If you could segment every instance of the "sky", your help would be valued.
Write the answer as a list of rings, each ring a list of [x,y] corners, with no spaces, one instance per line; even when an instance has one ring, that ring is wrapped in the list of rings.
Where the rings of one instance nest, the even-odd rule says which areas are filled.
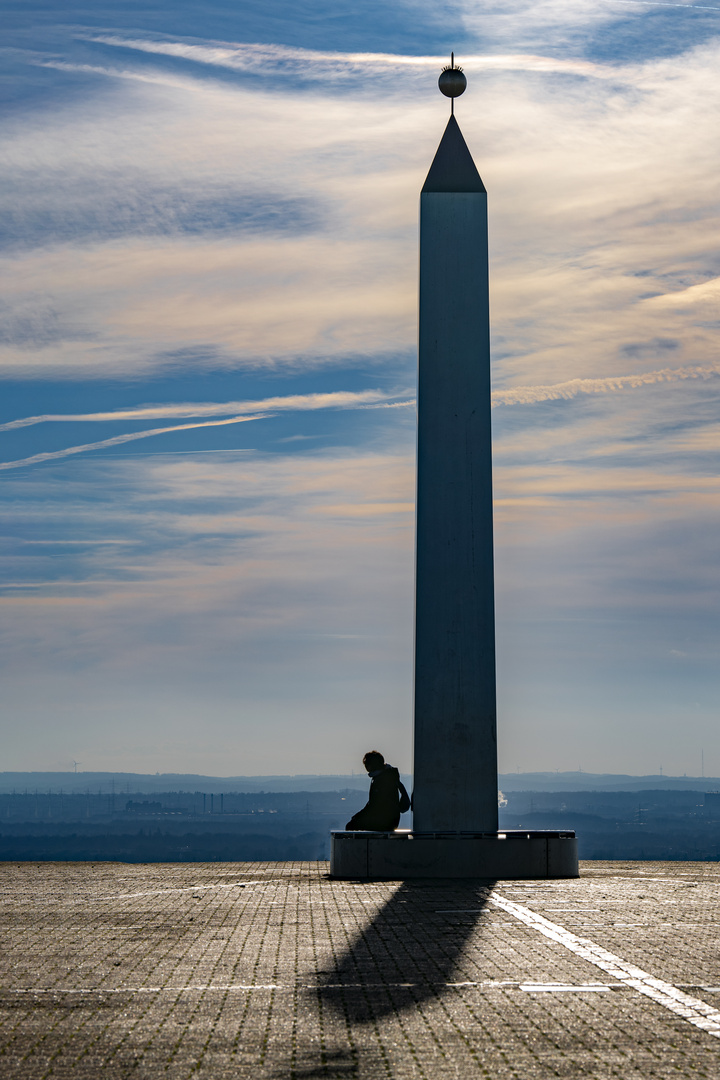
[[[371,745],[406,772],[411,768],[414,486],[418,195],[448,117],[436,80],[452,49],[469,80],[455,112],[489,194],[500,769],[683,774],[720,774],[720,624],[719,605],[720,289],[720,5],[613,0],[269,1],[3,3],[0,394],[2,769],[190,772],[221,775],[351,772]]]

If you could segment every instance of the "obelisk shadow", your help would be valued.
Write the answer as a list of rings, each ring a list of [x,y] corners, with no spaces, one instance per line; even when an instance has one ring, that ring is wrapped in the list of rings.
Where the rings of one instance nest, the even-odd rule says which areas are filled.
[[[363,1075],[385,1075],[386,1067],[378,1038],[364,1038],[363,1031],[374,1027],[376,1037],[385,1021],[452,992],[453,983],[469,981],[462,959],[484,913],[494,882],[474,879],[444,881],[421,879],[404,882],[370,917],[366,915],[372,893],[365,886],[358,890],[356,903],[361,914],[356,918],[346,947],[336,954],[334,962],[317,972],[317,984],[304,987],[305,1010],[299,1000],[299,1010],[317,1016],[322,1039],[297,1047],[291,1067],[285,1063],[279,1077],[291,1076],[295,1080],[315,1080],[320,1078],[346,1080]]]
[[[413,1008],[425,1000],[441,997],[455,980],[464,981],[458,973],[458,966],[470,937],[475,933],[494,883],[458,880],[451,883],[426,880],[404,882],[386,903],[353,935],[346,950],[339,954],[332,968],[318,973],[318,992],[324,1007],[343,1014],[350,1025],[373,1023],[390,1014]]]

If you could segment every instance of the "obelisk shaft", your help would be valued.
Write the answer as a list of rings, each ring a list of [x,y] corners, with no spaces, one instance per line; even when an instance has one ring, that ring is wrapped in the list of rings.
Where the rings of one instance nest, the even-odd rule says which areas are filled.
[[[421,195],[417,502],[414,773],[414,831],[496,832],[497,828],[497,769],[489,323],[488,297],[487,196],[456,122],[452,116]]]

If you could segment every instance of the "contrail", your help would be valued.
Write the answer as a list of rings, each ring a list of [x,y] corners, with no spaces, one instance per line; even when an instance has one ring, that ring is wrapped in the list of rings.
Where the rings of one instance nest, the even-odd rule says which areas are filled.
[[[161,419],[237,415],[270,410],[274,412],[286,410],[309,411],[324,409],[365,407],[388,403],[401,404],[393,401],[398,395],[376,390],[353,392],[348,391],[279,396],[260,400],[220,402],[180,403],[140,406],[122,410],[88,413],[44,414],[17,419],[0,425],[0,431],[6,431],[46,422],[103,422],[123,420]]]
[[[113,412],[69,414],[47,414],[23,418],[0,425],[0,432],[44,422],[101,422],[226,414],[232,411],[237,415],[220,419],[163,427],[123,434],[109,438],[0,464],[0,470],[19,468],[170,432],[225,425],[266,418],[284,410],[316,410],[330,408],[393,408],[414,405],[412,397],[393,402],[381,391],[340,392],[267,398],[259,401],[145,406]],[[555,400],[571,400],[581,395],[606,394],[668,382],[711,378],[720,374],[720,361],[716,364],[673,369],[667,368],[645,373],[594,379],[574,379],[555,384],[519,386],[492,392],[492,407],[535,404]]]
[[[0,425],[0,432],[12,430],[47,422],[109,422],[121,420],[163,419],[234,415],[239,418],[244,413],[291,411],[313,411],[325,409],[396,408],[414,404],[414,398],[406,391],[391,395],[379,390],[360,392],[346,391],[272,397],[260,400],[146,405],[121,410],[85,413],[44,414],[16,419]],[[492,392],[492,407],[516,404],[531,404],[550,400],[571,399],[580,395],[610,393],[665,382],[710,378],[720,373],[720,363],[710,365],[663,369],[644,373],[592,379],[574,379],[555,384],[519,386]]]
[[[720,12],[720,7],[714,7],[695,4],[670,3],[665,0],[611,0],[611,2],[624,4],[632,6],[659,6],[677,8],[682,8],[686,10],[694,10],[713,11]]]
[[[720,363],[711,365],[672,369],[665,369],[639,374],[593,379],[574,379],[552,385],[521,386],[493,392],[492,397],[492,407],[519,404],[532,404],[553,400],[569,400],[583,394],[604,394],[666,382],[671,382],[695,379],[707,379],[720,374]]]
[[[56,451],[40,453],[23,459],[0,463],[0,470],[6,470],[18,468],[52,460],[59,459],[89,451],[123,444],[132,441],[172,432],[215,426],[221,426],[266,418],[273,414],[265,413],[248,416],[237,416],[225,419],[150,429],[145,431],[129,433],[90,443],[70,447]]]

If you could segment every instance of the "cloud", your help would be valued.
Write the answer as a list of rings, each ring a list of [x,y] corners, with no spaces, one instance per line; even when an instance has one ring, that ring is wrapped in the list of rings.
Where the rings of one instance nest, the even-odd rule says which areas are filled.
[[[458,5],[465,30],[484,43],[499,45],[512,42],[514,47],[536,48],[539,40],[544,42],[549,50],[559,53],[570,51],[592,53],[594,44],[599,41],[605,53],[613,51],[615,63],[622,55],[644,56],[660,47],[660,51],[675,38],[675,52],[678,48],[680,10],[684,9],[687,23],[693,19],[712,18],[720,8],[703,4],[678,4],[637,0],[535,0],[461,0]],[[659,17],[668,21],[658,26]],[[608,50],[608,38],[615,49]],[[653,19],[650,29],[648,25],[649,18]]]
[[[15,249],[5,260],[8,302],[23,316],[5,314],[0,370],[12,377],[29,372],[68,377],[148,373],[189,359],[204,366],[308,370],[332,363],[362,364],[413,351],[415,342],[417,194],[445,120],[425,56],[405,58],[407,104],[367,94],[367,77],[397,80],[393,54],[341,53],[240,44],[135,39],[145,49],[220,50],[222,61],[271,66],[272,94],[261,79],[223,82],[141,66],[137,74],[173,78],[175,85],[115,84],[98,104],[93,98],[10,127],[2,149],[8,161],[7,216],[38,250]],[[461,123],[490,193],[492,312],[500,388],[625,375],[629,348],[649,370],[664,366],[651,343],[671,339],[678,342],[677,366],[703,365],[714,361],[714,332],[704,324],[713,298],[683,303],[680,294],[718,276],[715,230],[717,40],[675,57],[622,64],[597,64],[564,50],[561,56],[473,53],[467,70],[480,64],[461,103]],[[361,74],[341,95],[318,82],[299,91],[291,71],[316,64]],[[538,17],[576,17],[566,5],[540,5]],[[527,4],[514,4],[513,19],[533,14]],[[129,70],[136,61],[128,48],[122,58]],[[677,304],[651,299],[676,295]]]
[[[708,305],[709,313],[717,319],[718,315],[718,303],[720,299],[720,277],[716,277],[710,280],[675,291],[648,298],[645,303],[648,307],[657,308],[683,307],[692,306],[698,308]]]
[[[325,453],[318,455],[208,459],[90,459],[51,486],[37,472],[13,515],[23,530],[50,529],[62,539],[130,539],[133,545],[95,544],[89,554],[73,543],[14,564],[11,580],[20,587],[0,600],[8,617],[3,649],[7,703],[23,719],[28,738],[42,726],[37,718],[55,701],[48,747],[71,732],[103,762],[133,761],[132,754],[197,756],[219,773],[222,754],[241,752],[246,771],[263,771],[270,758],[290,771],[308,761],[307,731],[329,771],[351,745],[356,725],[401,749],[409,744],[412,620],[412,524],[413,462],[411,454]],[[694,658],[715,608],[718,477],[691,484],[680,474],[626,462],[588,474],[585,465],[538,461],[496,472],[498,507],[496,523],[500,680],[504,743],[528,739],[534,753],[545,752],[534,726],[538,711],[524,697],[540,687],[558,757],[576,722],[575,688],[582,670],[594,722],[609,705],[587,671],[589,650],[614,672],[616,689],[625,677],[623,650],[638,664],[678,646]],[[697,622],[690,641],[670,638],[666,607],[677,616],[694,609]],[[645,721],[634,713],[623,751],[630,760],[646,734]],[[177,735],[169,748],[158,745],[169,722]],[[102,739],[92,734],[101,715]],[[9,475],[10,494],[21,479]],[[685,557],[678,560],[678,531]]]
[[[291,233],[295,235],[317,230],[320,220],[318,204],[309,197],[297,198],[269,193],[239,193],[230,186],[209,194],[185,189],[181,186],[163,188],[141,179],[134,185],[107,198],[117,178],[105,177],[107,183],[98,185],[97,175],[92,182],[78,183],[63,202],[58,202],[53,193],[44,191],[35,179],[36,197],[30,202],[27,188],[20,199],[14,192],[16,211],[0,224],[0,241],[5,249],[27,249],[61,244],[96,243],[129,236],[186,236],[266,233]],[[11,193],[6,188],[6,201]]]
[[[337,246],[316,239],[276,241],[269,237],[262,240],[182,243],[137,241],[78,250],[73,276],[64,275],[68,251],[53,251],[15,259],[16,279],[9,292],[17,297],[27,280],[63,313],[70,327],[80,325],[81,334],[68,329],[65,340],[29,343],[10,340],[0,354],[6,374],[37,372],[76,375],[89,369],[99,376],[163,368],[176,352],[187,352],[213,366],[288,367],[317,367],[338,357],[367,356],[406,349],[412,340],[412,277],[397,272],[396,259],[388,259],[379,272],[372,272],[378,245],[368,240]]]
[[[333,768],[354,746],[353,724],[362,726],[363,737],[380,736],[401,757],[409,732],[410,635],[405,633],[412,593],[412,465],[407,455],[361,453],[357,454],[195,459],[88,459],[57,487],[36,472],[30,485],[17,474],[7,477],[6,490],[25,493],[15,518],[32,536],[36,521],[62,539],[132,539],[132,546],[98,545],[11,551],[4,544],[4,567],[18,586],[1,596],[6,703],[38,733],[51,696],[56,698],[48,746],[81,729],[83,745],[95,745],[103,760],[128,755],[128,741],[141,746],[158,739],[170,712],[174,715],[175,740],[157,753],[214,759],[241,745],[246,769],[257,770],[283,746],[292,747],[293,761],[307,763],[323,744],[323,768]],[[100,737],[89,722],[92,710],[103,726]],[[201,727],[187,724],[202,714]]]
[[[544,36],[557,52],[586,39],[592,30],[613,21],[617,16],[612,3],[599,3],[594,0],[485,0],[479,4],[474,0],[460,0],[459,7],[464,28],[478,39],[493,42],[515,41],[516,46],[526,44],[531,47]]]
[[[274,74],[312,79],[367,77],[370,72],[381,77],[385,74],[397,86],[397,69],[424,73],[429,68],[436,70],[448,62],[447,55],[423,56],[393,53],[323,51],[275,44],[237,43],[197,43],[161,40],[154,38],[141,39],[114,35],[95,35],[87,40],[159,56],[170,56],[209,66],[262,75]],[[462,54],[462,68],[467,71],[516,70],[568,73],[600,77],[616,77],[612,67],[583,60],[521,53],[511,54]]]
[[[242,748],[244,772],[286,753],[290,768],[323,745],[329,769],[361,733],[410,743],[413,464],[407,423],[391,423],[410,402],[379,391],[313,394],[322,376],[301,377],[332,365],[332,386],[405,386],[416,342],[417,195],[447,118],[432,69],[438,62],[418,34],[416,56],[374,52],[347,53],[128,33],[138,48],[89,42],[33,58],[59,66],[31,74],[56,88],[5,121],[2,152],[7,165],[2,374],[25,382],[28,401],[4,427],[18,461],[38,460],[72,422],[150,428],[115,438],[143,438],[174,429],[191,449],[195,427],[283,413],[342,408],[387,410],[360,437],[391,450],[302,452],[310,444],[295,440],[292,454],[95,455],[80,452],[112,444],[110,437],[55,452],[53,469],[8,470],[2,479],[12,525],[0,539],[6,592],[5,701],[29,746],[44,745],[40,730],[66,744],[68,731],[132,768],[125,731],[140,755],[152,742],[153,767],[168,768],[167,752],[222,770],[229,748]],[[453,9],[465,22],[469,87],[456,112],[489,191],[492,299],[499,658],[504,739],[535,756],[575,754],[577,742],[621,716],[623,755],[642,757],[664,708],[684,717],[680,682],[664,684],[669,650],[687,654],[688,687],[717,701],[717,294],[719,46],[714,13],[590,2],[471,2]],[[35,378],[76,379],[43,405]],[[678,28],[692,24],[707,40],[687,49]],[[275,394],[279,372],[291,372],[296,395]],[[423,20],[446,17],[422,2]],[[139,404],[107,411],[108,399]]]

